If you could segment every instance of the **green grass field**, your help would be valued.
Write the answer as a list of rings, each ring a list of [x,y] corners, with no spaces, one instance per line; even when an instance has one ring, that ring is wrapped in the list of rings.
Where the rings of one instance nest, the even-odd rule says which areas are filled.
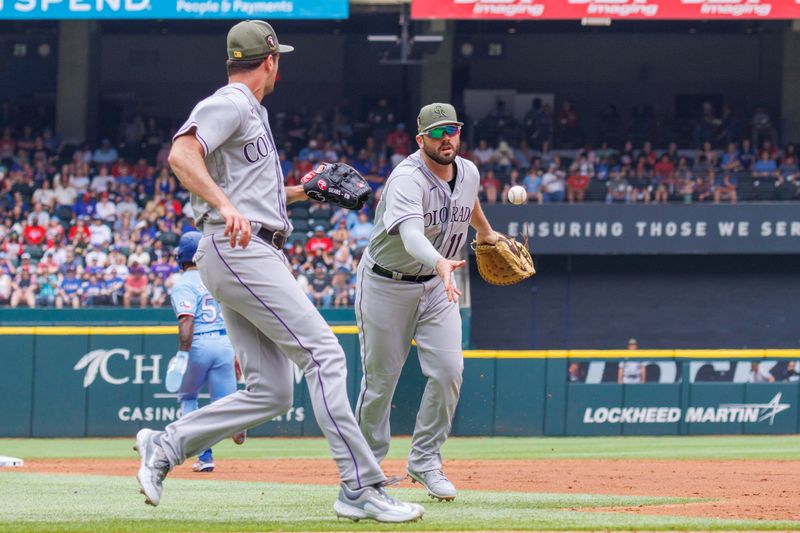
[[[420,489],[392,489],[397,496],[426,505],[426,517],[418,523],[394,526],[336,520],[331,508],[337,493],[336,487],[203,480],[167,479],[162,505],[154,509],[144,505],[134,478],[73,475],[32,474],[16,469],[0,470],[0,531],[350,531],[417,530],[456,531],[485,530],[800,530],[800,521],[727,520],[584,511],[600,507],[665,505],[695,501],[687,499],[587,494],[543,494],[479,491],[461,491],[453,504],[431,503]],[[449,459],[578,459],[582,458],[753,459],[800,460],[800,436],[746,437],[575,438],[462,438],[450,440],[443,451]],[[0,454],[28,458],[133,458],[132,439],[0,439]],[[215,455],[242,459],[287,457],[308,458],[328,458],[326,443],[319,439],[250,439],[245,446],[237,447],[227,441],[215,447]],[[409,439],[395,439],[391,457],[403,458],[408,450]]]

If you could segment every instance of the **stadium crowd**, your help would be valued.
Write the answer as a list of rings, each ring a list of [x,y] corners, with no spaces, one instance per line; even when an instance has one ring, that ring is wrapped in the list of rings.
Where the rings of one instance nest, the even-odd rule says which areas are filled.
[[[50,127],[21,124],[20,116],[0,126],[0,305],[72,307],[112,305],[161,307],[169,304],[169,290],[181,274],[172,252],[181,234],[194,228],[189,196],[170,171],[167,158],[174,125],[137,115],[125,124],[116,143],[104,138],[97,146],[69,146]],[[554,142],[569,146],[580,136],[570,131],[579,121],[568,102],[555,116],[536,100],[523,122],[512,121],[499,106],[481,121],[471,121],[473,145],[462,135],[461,155],[474,161],[482,171],[481,199],[489,203],[506,202],[506,190],[517,183],[527,189],[529,202],[718,202],[748,199],[787,200],[798,198],[798,157],[794,144],[778,148],[773,128],[752,126],[752,134],[738,142],[726,133],[726,123],[704,106],[708,121],[700,120],[695,130],[699,148],[687,152],[671,142],[665,151],[655,150],[649,141],[625,141],[617,150],[602,142],[598,147],[553,148]],[[277,114],[273,127],[286,184],[295,184],[319,161],[347,161],[366,177],[374,191],[373,203],[359,213],[331,210],[326,204],[306,203],[290,205],[295,231],[287,242],[286,253],[299,283],[314,303],[322,307],[344,307],[353,305],[356,267],[373,228],[372,212],[391,169],[415,149],[413,133],[398,121],[386,101],[381,99],[362,122],[356,122],[341,107],[328,114]]]

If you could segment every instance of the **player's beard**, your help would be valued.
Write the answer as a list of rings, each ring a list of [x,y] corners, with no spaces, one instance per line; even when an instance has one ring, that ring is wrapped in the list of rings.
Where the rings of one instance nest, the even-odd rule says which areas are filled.
[[[459,146],[458,138],[449,138],[451,139],[441,142],[437,147],[430,146],[427,142],[423,142],[423,150],[428,157],[440,165],[448,165],[453,162],[458,152]],[[447,146],[451,147],[451,155],[447,156],[444,155],[440,152]]]

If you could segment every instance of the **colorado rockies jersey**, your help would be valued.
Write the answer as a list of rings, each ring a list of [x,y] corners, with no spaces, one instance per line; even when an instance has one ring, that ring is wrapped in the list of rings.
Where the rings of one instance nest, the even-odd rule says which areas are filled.
[[[452,192],[448,183],[434,175],[425,165],[420,150],[408,157],[395,168],[388,179],[376,211],[375,224],[368,249],[369,258],[381,266],[392,271],[412,275],[433,275],[434,270],[423,265],[407,253],[398,231],[399,224],[411,218],[423,219],[425,235],[442,256],[449,259],[457,257],[466,240],[469,224],[479,188],[479,172],[473,163],[460,157],[455,158],[455,186]]]
[[[175,138],[188,133],[194,128],[194,133],[204,150],[206,168],[211,176],[243,216],[269,229],[290,233],[292,228],[287,215],[282,172],[275,144],[269,124],[267,111],[243,83],[231,83],[196,105],[189,118],[177,132]],[[201,198],[192,193],[191,201],[196,221],[201,222],[223,223],[224,219]]]
[[[172,305],[177,317],[188,315],[194,316],[194,334],[204,333],[226,329],[218,304],[203,284],[198,270],[194,269],[186,271],[182,276],[180,280],[174,287],[170,296]]]

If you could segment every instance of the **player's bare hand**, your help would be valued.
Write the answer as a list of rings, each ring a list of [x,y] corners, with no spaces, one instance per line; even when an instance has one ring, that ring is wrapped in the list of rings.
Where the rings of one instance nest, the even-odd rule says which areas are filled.
[[[250,241],[252,231],[250,221],[246,218],[232,205],[221,206],[219,210],[225,221],[225,230],[224,235],[230,238],[230,247],[236,248],[238,238],[238,243],[242,248],[246,248]]]
[[[492,230],[487,231],[489,232],[480,232],[480,231],[476,233],[476,240],[478,244],[486,244],[493,245],[497,243],[498,237],[497,233]]]
[[[453,278],[453,272],[466,264],[464,260],[457,261],[455,260],[449,260],[441,257],[436,264],[436,269],[437,273],[442,279],[444,283],[444,287],[449,301],[453,302],[457,302],[462,293],[457,287]]]

